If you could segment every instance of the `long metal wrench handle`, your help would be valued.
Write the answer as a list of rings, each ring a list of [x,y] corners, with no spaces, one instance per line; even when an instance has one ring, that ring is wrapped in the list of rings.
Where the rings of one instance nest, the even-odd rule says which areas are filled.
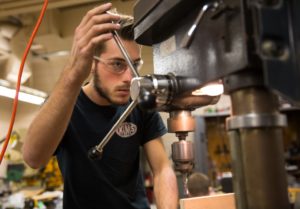
[[[102,149],[107,143],[112,136],[120,125],[124,122],[127,117],[131,112],[133,109],[137,104],[138,103],[137,100],[133,100],[127,108],[122,114],[118,120],[116,122],[111,129],[107,134],[104,139],[103,139],[99,145],[97,145],[97,150],[102,150]]]
[[[117,32],[117,31],[113,30],[115,31],[112,31],[113,37],[115,41],[122,53],[127,63],[134,75],[134,77],[139,77],[139,75],[137,71],[134,67],[132,63],[131,59],[124,46],[122,43],[122,42]]]
[[[219,1],[213,1],[215,2],[211,2],[204,5],[199,12],[195,20],[192,25],[189,29],[185,36],[183,38],[180,46],[183,48],[188,48],[190,45],[194,35],[195,31],[197,28],[205,13],[210,9],[216,9],[219,5],[220,4]]]
[[[132,111],[137,104],[138,102],[137,98],[133,98],[133,100],[127,108],[109,131],[101,142],[90,150],[88,154],[90,158],[94,159],[101,158],[102,156],[104,146],[109,142],[113,135],[120,126],[125,120]],[[134,67],[132,63],[131,59],[120,38],[116,30],[112,30],[113,37],[125,59],[127,63],[134,75],[134,77],[139,77],[139,75],[137,71]]]
[[[138,102],[138,100],[136,99],[132,101],[127,108],[113,126],[100,143],[94,147],[89,151],[89,157],[93,159],[101,158],[102,156],[104,146],[106,145],[116,131],[125,120],[137,104]]]

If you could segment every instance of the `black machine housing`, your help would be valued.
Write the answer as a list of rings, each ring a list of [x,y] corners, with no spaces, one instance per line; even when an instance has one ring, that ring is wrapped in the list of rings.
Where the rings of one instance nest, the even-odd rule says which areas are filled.
[[[268,87],[286,98],[295,105],[300,103],[300,87],[299,83],[300,77],[300,0],[225,0],[221,1],[205,0],[139,0],[134,9],[135,26],[134,28],[136,41],[141,44],[154,46],[154,74],[165,74],[172,73],[179,76],[184,76],[198,79],[200,86],[218,79],[223,79],[225,90],[229,91],[233,88],[241,88],[249,83],[253,84],[254,79],[256,84]],[[220,5],[215,9],[207,10],[194,32],[190,45],[183,47],[182,42],[203,6],[214,3],[215,1]],[[245,80],[238,82],[230,76],[238,74],[252,75],[249,82],[249,76],[245,76]]]

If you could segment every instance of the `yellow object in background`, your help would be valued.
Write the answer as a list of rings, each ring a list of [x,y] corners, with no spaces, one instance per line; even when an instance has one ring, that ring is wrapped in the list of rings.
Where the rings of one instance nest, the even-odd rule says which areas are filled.
[[[45,167],[41,172],[41,178],[43,179],[43,183],[46,188],[46,190],[52,190],[52,189],[60,187],[63,183],[62,175],[61,174],[56,157],[53,156]]]
[[[293,203],[291,204],[295,203],[297,195],[299,196],[300,192],[300,188],[294,188],[290,187],[291,188],[288,188],[289,197],[290,203]]]

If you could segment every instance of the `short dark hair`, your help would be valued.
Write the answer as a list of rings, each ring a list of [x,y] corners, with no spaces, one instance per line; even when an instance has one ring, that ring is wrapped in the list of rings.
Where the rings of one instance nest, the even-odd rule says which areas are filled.
[[[133,27],[134,21],[132,16],[126,15],[121,15],[121,19],[118,22],[119,25],[120,23],[121,28],[117,31],[120,37],[125,40],[133,41],[134,39],[134,34]]]
[[[133,26],[134,20],[132,16],[116,13],[121,17],[120,19],[117,23],[121,26],[119,30],[117,30],[117,32],[120,37],[121,38],[125,40],[132,41],[134,40],[134,35]],[[98,56],[105,50],[105,44],[103,43],[101,44],[99,44],[95,49],[95,55]]]
[[[189,195],[190,197],[194,197],[207,195],[209,194],[209,190],[210,182],[208,177],[204,174],[199,172],[194,172],[196,173],[192,173],[188,178],[187,187],[188,187]]]

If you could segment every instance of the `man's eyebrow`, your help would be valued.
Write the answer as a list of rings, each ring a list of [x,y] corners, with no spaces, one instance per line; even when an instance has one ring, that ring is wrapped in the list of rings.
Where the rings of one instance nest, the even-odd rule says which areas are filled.
[[[108,59],[111,60],[113,61],[113,60],[117,61],[121,61],[125,62],[127,61],[123,58],[117,57],[113,58]],[[133,62],[138,62],[142,60],[143,59],[140,58],[133,60]]]
[[[117,57],[112,57],[114,58],[110,58],[107,60],[116,61],[122,61],[126,62],[125,59]]]

